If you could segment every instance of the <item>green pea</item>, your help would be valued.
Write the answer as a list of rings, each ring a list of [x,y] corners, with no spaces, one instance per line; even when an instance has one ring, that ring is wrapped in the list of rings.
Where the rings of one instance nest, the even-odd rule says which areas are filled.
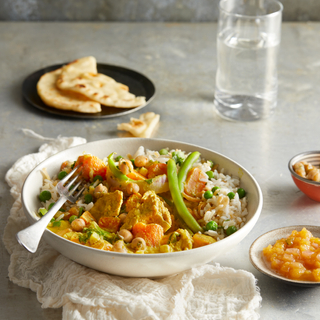
[[[207,229],[205,230],[211,230],[216,231],[218,229],[218,225],[215,221],[211,221],[207,223],[205,228]]]
[[[63,171],[61,171],[60,173],[59,171],[58,178],[60,180],[62,180],[66,175],[67,177],[67,172]]]
[[[211,169],[213,167],[214,163],[213,161],[209,160],[207,161],[209,162]]]
[[[220,187],[216,186],[212,188],[212,191],[214,194],[216,190],[220,189]]]
[[[237,231],[237,227],[235,226],[229,226],[226,231],[227,236],[231,235],[232,234]]]
[[[241,199],[246,196],[246,192],[243,188],[239,188],[237,191],[238,194],[240,199]]]
[[[103,179],[101,175],[97,175],[93,178],[93,182],[94,182],[98,180],[103,181]]]
[[[40,208],[38,212],[39,212],[39,214],[41,217],[45,215],[47,212],[48,211],[44,208]]]
[[[51,195],[52,196],[50,191],[44,190],[46,191],[42,191],[39,196],[40,201],[43,202],[44,202],[51,199]]]
[[[48,210],[49,210],[53,207],[55,203],[54,202],[52,203],[48,206]]]
[[[206,173],[209,179],[211,179],[215,178],[214,173],[211,171],[207,171]]]
[[[161,149],[159,152],[160,155],[167,155],[168,154],[168,150],[166,149]]]
[[[235,196],[235,194],[233,192],[229,192],[227,195],[231,201]]]
[[[58,221],[53,221],[53,227],[60,227],[61,225],[61,221],[60,220]]]
[[[84,197],[84,201],[86,204],[90,204],[88,203],[92,202],[93,198],[91,194],[86,194]]]
[[[213,197],[213,195],[212,191],[208,190],[204,193],[204,198],[207,199],[209,199]]]
[[[120,155],[116,157],[115,160],[116,162],[120,161],[120,159],[124,158]]]
[[[75,215],[72,215],[69,219],[70,224],[71,223],[76,219],[79,217]]]

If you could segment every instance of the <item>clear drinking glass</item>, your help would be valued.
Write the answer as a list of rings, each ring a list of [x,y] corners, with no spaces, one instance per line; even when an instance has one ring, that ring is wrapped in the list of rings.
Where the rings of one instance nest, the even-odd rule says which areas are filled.
[[[220,10],[217,40],[217,51],[218,65],[216,77],[215,99],[214,103],[217,111],[222,117],[232,120],[249,121],[266,118],[275,111],[277,100],[277,58],[281,37],[282,3],[272,0],[221,0],[220,5]]]

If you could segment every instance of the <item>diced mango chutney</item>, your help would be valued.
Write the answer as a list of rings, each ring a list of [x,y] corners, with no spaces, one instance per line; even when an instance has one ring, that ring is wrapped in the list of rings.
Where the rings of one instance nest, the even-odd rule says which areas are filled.
[[[299,232],[294,230],[289,237],[278,240],[276,242],[273,246],[271,245],[263,249],[263,256],[270,265],[271,269],[275,271],[279,274],[289,279],[295,280],[320,282],[320,239],[313,237],[312,233],[305,228],[304,228]]]

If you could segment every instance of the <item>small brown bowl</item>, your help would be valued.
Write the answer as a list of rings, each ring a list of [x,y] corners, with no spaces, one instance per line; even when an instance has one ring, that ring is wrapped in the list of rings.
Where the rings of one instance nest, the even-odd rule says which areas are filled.
[[[319,168],[320,162],[320,151],[310,151],[308,152],[304,152],[299,154],[295,156],[289,161],[288,166],[293,180],[297,187],[306,195],[310,198],[316,201],[320,202],[320,182],[313,181],[300,176],[294,171],[293,166],[296,162],[305,161]]]

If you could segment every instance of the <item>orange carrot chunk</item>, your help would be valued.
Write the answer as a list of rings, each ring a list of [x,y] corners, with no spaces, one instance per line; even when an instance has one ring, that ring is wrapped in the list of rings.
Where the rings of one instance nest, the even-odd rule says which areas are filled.
[[[128,177],[133,180],[145,180],[146,178],[142,175],[136,171],[134,170],[128,174],[127,173],[127,177]]]
[[[132,233],[134,237],[139,237],[143,238],[146,242],[147,246],[155,247],[156,246],[160,245],[160,242],[164,234],[162,226],[161,226],[157,224],[145,224],[140,222],[136,224],[135,224],[132,229]]]
[[[83,219],[85,222],[87,226],[91,221],[96,221],[94,217],[93,217],[89,211],[85,211],[81,216],[80,219]]]
[[[115,233],[118,231],[119,231],[121,221],[120,218],[116,217],[106,216],[100,218],[98,223],[100,227],[108,231],[108,232]]]
[[[75,164],[75,166],[81,165],[79,166],[81,166],[79,170],[81,172],[81,176],[86,180],[92,180],[95,176],[99,175],[104,179],[106,178],[107,166],[103,161],[95,156],[90,155],[86,154],[87,155],[79,156]]]
[[[159,175],[167,174],[167,165],[163,163],[155,163],[148,167],[148,176],[147,174],[148,179],[153,178]]]

